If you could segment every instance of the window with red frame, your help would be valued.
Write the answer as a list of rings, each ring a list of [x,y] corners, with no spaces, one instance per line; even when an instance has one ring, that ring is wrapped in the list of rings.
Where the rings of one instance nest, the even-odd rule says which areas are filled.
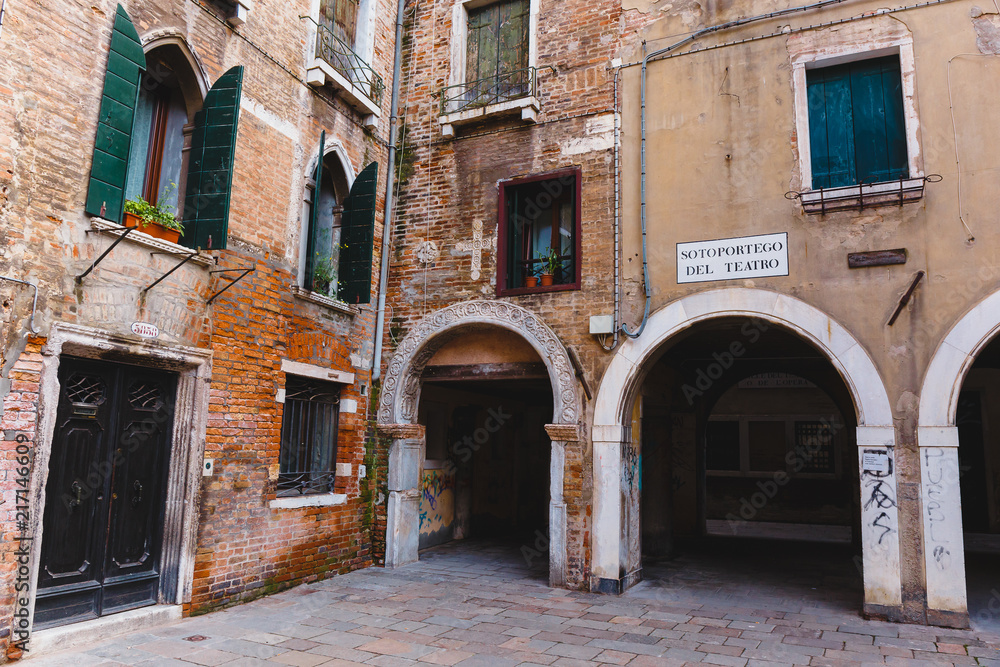
[[[580,174],[578,169],[568,169],[553,173],[500,182],[500,245],[498,293],[502,295],[526,292],[578,289],[580,282]]]

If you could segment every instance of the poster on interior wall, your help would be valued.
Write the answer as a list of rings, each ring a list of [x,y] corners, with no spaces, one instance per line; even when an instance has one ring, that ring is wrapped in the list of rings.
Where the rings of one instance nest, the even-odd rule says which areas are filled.
[[[677,243],[677,280],[678,284],[743,279],[789,275],[787,232],[775,234],[681,243]]]

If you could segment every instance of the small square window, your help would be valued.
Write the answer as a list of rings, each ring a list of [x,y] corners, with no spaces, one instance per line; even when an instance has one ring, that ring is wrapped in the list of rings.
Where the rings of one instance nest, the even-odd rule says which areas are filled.
[[[809,136],[813,190],[894,181],[910,178],[899,55],[884,57],[808,70],[806,74],[808,100]]]
[[[581,277],[580,214],[581,174],[579,169],[568,169],[554,173],[502,182],[500,188],[498,280],[497,284],[499,296],[542,291],[579,289]]]
[[[337,452],[340,388],[337,384],[290,375],[286,375],[286,382],[279,461],[278,496],[295,496],[309,494],[332,493],[334,489]]]

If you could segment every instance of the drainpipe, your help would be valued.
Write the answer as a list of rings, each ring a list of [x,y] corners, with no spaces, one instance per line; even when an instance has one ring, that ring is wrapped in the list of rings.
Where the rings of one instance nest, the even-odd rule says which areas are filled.
[[[384,335],[386,298],[389,266],[389,257],[394,216],[394,198],[396,147],[398,130],[398,109],[400,90],[402,46],[405,0],[398,1],[390,117],[390,125],[384,219],[376,328],[371,380],[375,381],[380,378],[381,372],[382,342]]]
[[[645,53],[645,41],[643,45],[644,54],[641,65],[641,84],[640,88],[641,116],[641,145],[640,154],[641,166],[640,217],[642,237],[643,290],[646,295],[643,318],[636,332],[631,332],[626,324],[621,324],[621,331],[630,338],[638,338],[642,333],[647,323],[650,312],[651,301],[647,245],[647,208],[646,185],[647,180],[646,157],[647,138],[646,121],[647,66],[650,61],[708,34],[722,31],[760,21],[772,19],[791,14],[820,9],[830,5],[840,4],[848,0],[823,0],[823,1],[723,23],[702,29],[671,45],[650,53]]]

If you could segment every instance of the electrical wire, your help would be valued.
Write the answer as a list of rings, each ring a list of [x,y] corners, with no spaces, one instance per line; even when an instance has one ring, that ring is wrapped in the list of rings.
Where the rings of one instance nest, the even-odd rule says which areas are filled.
[[[959,219],[967,233],[967,241],[971,243],[975,242],[975,237],[965,218],[964,212],[962,171],[960,163],[960,154],[959,141],[952,89],[952,64],[955,59],[966,57],[992,57],[992,54],[970,53],[963,53],[952,57],[948,62],[947,69],[947,76],[949,99],[949,104],[953,128],[956,162]]]

